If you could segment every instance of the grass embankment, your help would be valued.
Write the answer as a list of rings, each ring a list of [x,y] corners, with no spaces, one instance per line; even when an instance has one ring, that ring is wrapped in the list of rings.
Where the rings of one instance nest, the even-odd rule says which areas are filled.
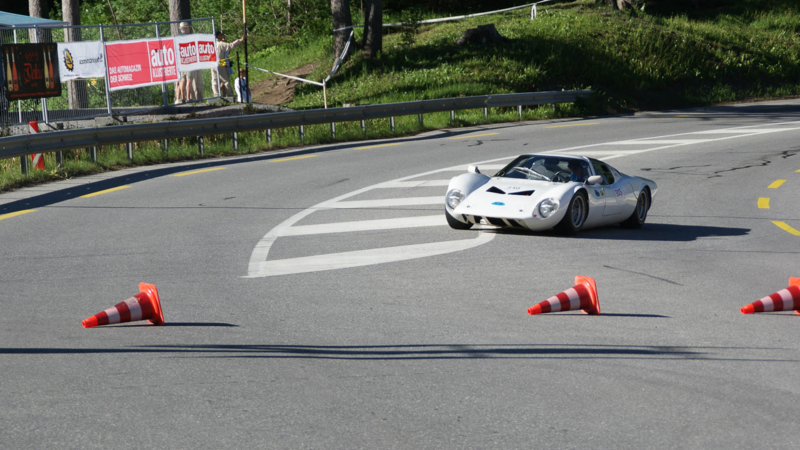
[[[775,0],[725,2],[719,7],[679,14],[654,12],[620,13],[595,4],[594,0],[584,0],[540,6],[538,19],[530,21],[528,9],[458,22],[422,26],[408,32],[397,30],[384,36],[384,51],[374,60],[365,60],[357,50],[328,86],[328,105],[374,104],[448,97],[568,89],[592,89],[597,93],[591,101],[576,105],[525,109],[523,119],[532,119],[685,107],[743,100],[797,95],[800,91],[800,63],[796,50],[800,41],[800,7],[794,2]],[[0,190],[37,182],[113,169],[130,164],[122,146],[100,149],[97,165],[90,163],[86,151],[72,151],[65,156],[64,169],[58,170],[53,155],[46,156],[47,169],[26,178],[19,173],[19,159],[0,161]],[[321,81],[331,69],[331,36],[304,36],[301,40],[251,53],[251,65],[281,72],[310,63],[319,65],[309,78]],[[387,119],[368,121],[366,136],[357,123],[337,123],[337,140],[352,140],[415,133],[422,130],[414,116],[396,119],[396,134],[391,133]],[[166,152],[157,144],[137,145],[133,165],[198,158],[196,144],[191,140],[174,140]],[[495,46],[457,46],[453,44],[465,29],[492,22],[509,41]],[[458,112],[456,123],[450,123],[448,113],[425,115],[425,129],[486,123],[481,110]],[[322,89],[311,85],[301,85],[289,107],[298,109],[323,107]],[[239,153],[260,152],[267,148],[265,133],[239,133]],[[301,145],[296,129],[273,130],[272,149]],[[229,138],[206,139],[205,156],[234,155]],[[332,142],[328,125],[307,126],[305,144]],[[489,122],[517,120],[516,110],[490,111]],[[252,85],[267,76],[251,70]],[[385,22],[400,21],[403,17],[384,17]]]

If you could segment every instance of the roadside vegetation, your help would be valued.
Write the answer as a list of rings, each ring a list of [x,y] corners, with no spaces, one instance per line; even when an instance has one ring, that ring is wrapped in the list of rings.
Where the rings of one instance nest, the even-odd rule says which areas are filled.
[[[639,1],[639,8],[620,12],[594,0],[548,2],[538,7],[538,18],[531,21],[529,8],[455,22],[387,29],[383,37],[383,50],[373,58],[366,58],[356,46],[328,86],[328,107],[374,104],[449,97],[554,90],[594,89],[593,99],[579,104],[525,109],[524,120],[571,116],[629,113],[644,110],[672,109],[739,101],[797,96],[800,91],[800,37],[800,3],[786,0],[708,0],[695,10],[693,1]],[[251,32],[250,65],[282,73],[312,63],[315,68],[308,78],[319,82],[330,72],[333,61],[329,10],[306,12],[304,25],[290,34],[263,24]],[[129,166],[123,147],[100,149],[96,166],[85,151],[66,152],[63,169],[57,167],[53,154],[46,157],[47,170],[23,177],[18,159],[0,161],[0,191],[34,183]],[[357,122],[337,124],[337,141],[413,134],[426,129],[518,120],[516,110],[492,110],[486,120],[482,111],[459,112],[453,124],[447,113],[425,115],[425,127],[419,126],[416,116],[397,118],[395,134],[390,131],[388,119],[369,121],[364,134]],[[166,151],[157,143],[137,146],[133,165],[199,158],[195,141],[175,140]],[[265,133],[240,133],[239,154],[301,145],[296,129],[273,130],[272,145],[267,145]],[[490,23],[509,41],[492,46],[454,44],[466,29]],[[385,8],[383,22],[403,22],[450,15],[441,9]],[[323,108],[323,93],[320,87],[304,84],[297,87],[293,101],[283,106],[298,109]],[[228,137],[206,138],[205,157],[235,154]],[[331,142],[330,129],[325,125],[306,127],[305,145]],[[251,70],[251,87],[267,85],[271,76]],[[353,23],[363,23],[357,4],[353,2]],[[452,14],[475,12],[452,9]],[[356,30],[356,43],[362,38]]]

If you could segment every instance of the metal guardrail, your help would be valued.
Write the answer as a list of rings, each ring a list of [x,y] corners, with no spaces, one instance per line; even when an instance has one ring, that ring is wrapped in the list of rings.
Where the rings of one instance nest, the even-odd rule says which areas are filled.
[[[400,103],[260,114],[226,118],[201,119],[80,129],[0,138],[0,159],[89,147],[147,141],[225,134],[319,124],[365,120],[399,116],[471,109],[544,104],[567,103],[591,96],[592,91],[554,91],[547,92],[508,94],[426,100]]]

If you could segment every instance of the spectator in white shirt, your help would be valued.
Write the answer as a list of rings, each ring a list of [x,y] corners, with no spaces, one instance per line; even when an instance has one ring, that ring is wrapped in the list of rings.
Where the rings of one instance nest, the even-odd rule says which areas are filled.
[[[242,103],[252,103],[251,93],[248,84],[247,85],[246,70],[243,68],[239,68],[239,77],[233,80],[233,86],[236,93],[237,98],[237,102]]]

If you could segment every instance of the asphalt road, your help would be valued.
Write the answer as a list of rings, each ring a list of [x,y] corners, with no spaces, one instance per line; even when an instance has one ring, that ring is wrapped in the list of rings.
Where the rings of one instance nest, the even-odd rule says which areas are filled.
[[[0,195],[0,448],[46,448],[490,449],[799,448],[799,316],[789,312],[742,315],[739,308],[788,286],[788,277],[800,277],[800,101],[777,102],[614,117],[503,124],[432,132],[411,138],[335,145],[290,152],[134,169]],[[574,237],[489,230],[452,231],[442,220],[444,182],[476,161],[488,171],[519,153],[562,151],[599,157],[624,173],[652,178],[660,185],[645,227],[634,231],[613,227],[585,231]],[[158,328],[141,321],[84,330],[80,321],[136,294],[139,281],[157,285],[167,325]],[[528,316],[527,308],[572,286],[575,275],[595,277],[603,314],[591,317],[576,311]]]

